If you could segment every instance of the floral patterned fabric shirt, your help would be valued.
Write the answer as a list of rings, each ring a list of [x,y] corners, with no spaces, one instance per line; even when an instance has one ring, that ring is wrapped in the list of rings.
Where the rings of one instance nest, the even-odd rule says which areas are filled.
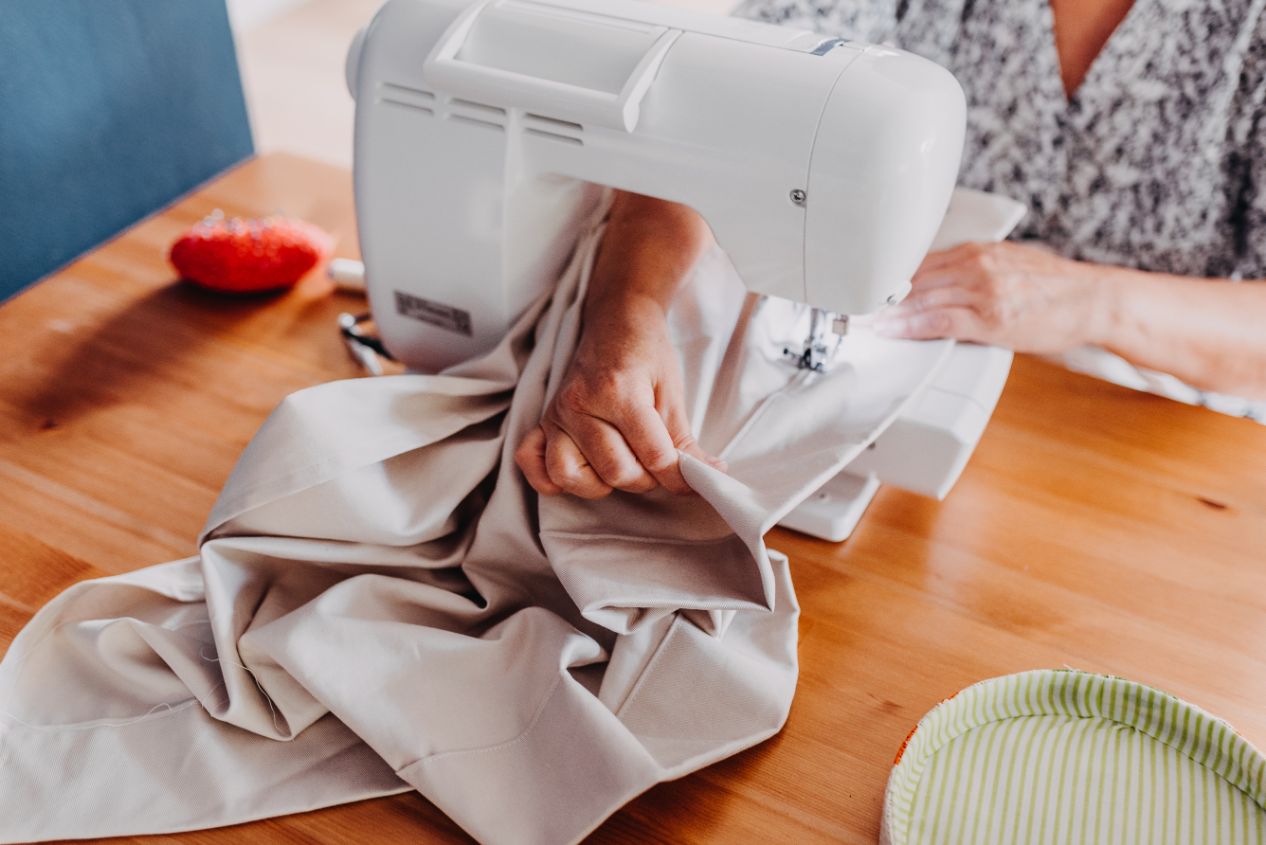
[[[955,74],[968,96],[968,124],[960,182],[970,187],[1004,194],[1026,203],[1030,210],[1012,237],[1039,240],[1066,257],[1185,276],[1266,279],[1266,0],[1137,0],[1091,65],[1079,89],[1069,98],[1062,84],[1049,0],[742,0],[738,15],[865,41],[893,44],[942,64]],[[1135,370],[1116,358],[1109,369],[1085,363],[1091,359],[1082,353],[1069,363],[1116,381],[1238,414],[1266,419],[1266,405],[1195,391],[1166,376]]]
[[[866,41],[891,43],[944,65],[956,75],[968,96],[968,127],[960,183],[974,188],[1006,194],[1029,204],[1030,211],[1015,236],[1039,239],[1069,257],[1191,276],[1266,278],[1266,0],[1137,0],[1092,64],[1081,86],[1070,99],[1063,89],[1049,0],[744,0],[737,14]]]

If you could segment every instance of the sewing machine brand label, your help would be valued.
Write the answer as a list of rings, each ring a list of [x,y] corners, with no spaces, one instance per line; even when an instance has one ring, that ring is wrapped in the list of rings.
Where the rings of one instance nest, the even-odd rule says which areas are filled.
[[[473,334],[471,312],[396,290],[394,293],[396,309],[400,315],[427,323],[449,331],[469,337]]]

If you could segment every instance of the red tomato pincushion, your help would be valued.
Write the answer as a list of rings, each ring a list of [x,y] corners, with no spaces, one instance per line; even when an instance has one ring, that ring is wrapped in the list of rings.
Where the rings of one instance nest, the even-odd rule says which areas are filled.
[[[332,250],[332,238],[319,228],[304,221],[277,216],[256,219],[228,218],[217,212],[191,228],[174,243],[170,252],[170,261],[184,279],[213,290],[234,293],[252,293],[276,290],[293,286]]]

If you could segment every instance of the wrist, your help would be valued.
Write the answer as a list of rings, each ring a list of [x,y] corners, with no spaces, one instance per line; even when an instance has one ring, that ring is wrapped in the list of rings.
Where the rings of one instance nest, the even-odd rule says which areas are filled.
[[[602,357],[612,358],[621,357],[626,353],[636,354],[648,344],[656,344],[667,339],[667,306],[654,296],[627,290],[616,290],[587,298],[583,310],[579,344],[588,353],[599,352]]]
[[[1084,341],[1088,344],[1108,349],[1116,347],[1124,331],[1131,312],[1129,302],[1133,288],[1132,279],[1133,272],[1125,269],[1091,265],[1094,271],[1088,273],[1086,281],[1088,309]]]
[[[621,323],[650,318],[665,318],[670,304],[661,291],[639,289],[633,285],[607,285],[599,289],[591,288],[586,296],[582,312],[583,324]]]

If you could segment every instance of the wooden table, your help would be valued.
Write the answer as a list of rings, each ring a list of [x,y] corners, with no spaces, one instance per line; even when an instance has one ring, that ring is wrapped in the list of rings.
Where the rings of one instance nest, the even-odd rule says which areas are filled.
[[[592,837],[595,842],[874,842],[892,755],[911,726],[940,699],[977,680],[1028,668],[1069,666],[1118,674],[1165,688],[1228,719],[1260,746],[1266,737],[1266,427],[1104,384],[1020,357],[992,424],[960,483],[944,504],[884,489],[852,539],[839,546],[776,530],[770,544],[789,553],[801,604],[801,684],[788,724],[778,738],[682,780],[656,787],[616,815]],[[286,296],[238,300],[209,295],[174,281],[165,250],[180,231],[215,208],[248,216],[284,210],[338,233],[342,256],[356,253],[349,175],[344,170],[275,154],[251,161],[0,307],[0,644],[5,645],[35,610],[72,582],[185,556],[235,458],[275,403],[294,389],[358,373],[335,334],[335,315],[364,305],[314,275]],[[465,842],[465,835],[420,796],[411,794],[178,838],[193,842],[389,840]]]

